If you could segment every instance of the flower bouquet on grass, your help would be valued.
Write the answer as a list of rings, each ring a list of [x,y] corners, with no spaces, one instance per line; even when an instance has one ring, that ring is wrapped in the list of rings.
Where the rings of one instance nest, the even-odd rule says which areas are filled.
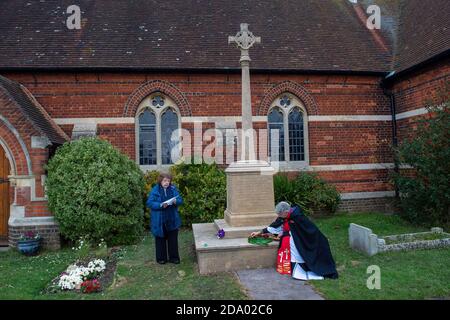
[[[61,275],[58,282],[58,287],[62,290],[81,290],[83,293],[85,289],[90,292],[95,292],[100,290],[100,284],[98,279],[105,270],[106,268],[106,262],[101,259],[96,259],[89,262],[86,266],[74,264],[69,266]],[[83,289],[83,282],[86,288]],[[97,291],[91,291],[95,289]],[[95,279],[95,283],[93,282]]]

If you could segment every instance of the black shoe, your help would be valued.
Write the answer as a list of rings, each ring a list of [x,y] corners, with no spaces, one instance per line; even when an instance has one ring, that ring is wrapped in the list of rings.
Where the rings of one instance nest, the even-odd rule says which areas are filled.
[[[167,261],[163,260],[160,260],[156,262],[159,264],[166,264]]]
[[[178,259],[172,259],[168,261],[171,263],[178,264],[180,263],[180,260]]]

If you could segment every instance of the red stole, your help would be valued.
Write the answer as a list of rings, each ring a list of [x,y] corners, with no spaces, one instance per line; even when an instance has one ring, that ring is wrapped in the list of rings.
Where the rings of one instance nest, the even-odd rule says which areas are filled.
[[[286,237],[282,235],[280,248],[278,249],[277,262],[277,272],[281,274],[291,274],[291,258],[290,239],[289,230],[290,232],[289,221],[291,212],[289,212],[283,223],[283,233],[287,233]]]

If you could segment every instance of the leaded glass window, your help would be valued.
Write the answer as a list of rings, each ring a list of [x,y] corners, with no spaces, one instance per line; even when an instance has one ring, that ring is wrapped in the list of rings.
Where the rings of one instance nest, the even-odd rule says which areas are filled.
[[[161,151],[162,160],[162,164],[170,164],[176,161],[178,144],[178,138],[176,138],[176,133],[172,134],[178,129],[178,117],[176,113],[172,108],[168,108],[161,116],[161,145],[162,153]],[[172,159],[171,152],[172,152],[175,159]]]
[[[268,116],[269,143],[269,156],[272,161],[285,161],[284,146],[284,131],[283,114],[279,108],[273,108],[270,112]],[[272,150],[272,142],[275,143],[271,138],[276,139],[275,130],[279,131],[278,132],[278,150]]]
[[[139,115],[139,163],[142,165],[153,165],[157,163],[156,156],[157,141],[156,136],[156,118],[154,113],[147,109]]]
[[[288,118],[289,142],[289,156],[290,161],[304,161],[305,157],[304,156],[304,141],[303,120],[303,116],[299,109],[300,108],[295,108],[290,111]]]
[[[156,92],[142,101],[138,109],[137,124],[136,123],[138,140],[136,143],[137,152],[136,154],[139,160],[139,165],[166,165],[174,163],[178,159],[181,149],[179,142],[180,137],[178,132],[180,121],[179,114],[174,102],[168,97],[161,93]]]
[[[307,162],[308,153],[307,117],[305,108],[299,99],[289,93],[284,93],[274,100],[269,111],[268,118],[269,156],[271,161],[294,162]],[[272,150],[272,145],[274,143],[273,129],[279,130],[278,142],[279,146],[277,150]]]

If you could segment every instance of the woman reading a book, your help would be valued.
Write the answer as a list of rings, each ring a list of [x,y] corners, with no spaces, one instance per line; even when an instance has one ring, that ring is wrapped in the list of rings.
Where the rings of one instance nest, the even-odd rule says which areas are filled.
[[[150,191],[146,205],[151,209],[151,231],[155,238],[156,252],[156,259],[159,264],[164,264],[168,261],[176,264],[180,263],[180,259],[178,249],[178,230],[181,225],[181,219],[178,212],[178,206],[182,204],[183,200],[176,187],[171,182],[173,176],[163,173],[158,178],[158,183]]]

